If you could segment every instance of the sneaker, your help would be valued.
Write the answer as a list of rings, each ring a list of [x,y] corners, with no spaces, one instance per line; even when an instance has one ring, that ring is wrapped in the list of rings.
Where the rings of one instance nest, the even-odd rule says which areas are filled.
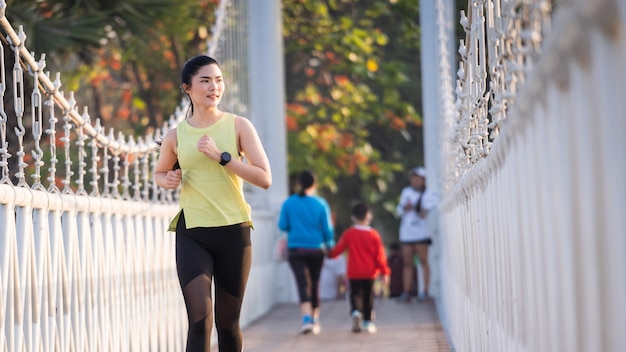
[[[314,323],[312,328],[312,332],[314,335],[318,335],[321,331],[321,326],[318,322]]]
[[[361,325],[362,315],[359,311],[355,310],[352,314],[352,332],[360,332],[361,330]]]
[[[396,298],[397,301],[403,303],[408,303],[411,301],[411,297],[409,293],[403,292],[401,295]]]
[[[313,326],[312,331],[313,334],[318,335],[321,331],[321,325],[319,319],[320,318],[313,318],[312,321]]]
[[[427,293],[421,292],[420,294],[419,292],[418,298],[417,296],[418,301],[423,301],[429,298],[429,295]]]
[[[313,320],[309,315],[305,315],[303,318],[303,322],[301,327],[300,329],[300,333],[303,334],[307,334],[311,332],[313,332],[314,324],[313,325]]]
[[[300,334],[309,334],[307,333],[313,332],[314,325],[310,323],[305,323],[301,326],[300,330]]]
[[[364,321],[363,324],[363,329],[369,333],[373,333],[372,334],[377,332],[377,326],[371,321]]]

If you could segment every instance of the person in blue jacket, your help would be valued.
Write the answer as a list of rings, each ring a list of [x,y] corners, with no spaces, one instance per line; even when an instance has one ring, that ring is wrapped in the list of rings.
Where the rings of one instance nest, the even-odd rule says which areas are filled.
[[[278,227],[287,234],[288,261],[297,283],[302,317],[302,325],[299,333],[305,334],[310,333],[318,334],[320,330],[319,317],[319,279],[326,251],[334,246],[334,227],[332,222],[330,208],[326,200],[316,194],[317,184],[316,175],[311,171],[307,170],[300,173],[298,182],[300,187],[299,192],[290,196],[282,205]]]

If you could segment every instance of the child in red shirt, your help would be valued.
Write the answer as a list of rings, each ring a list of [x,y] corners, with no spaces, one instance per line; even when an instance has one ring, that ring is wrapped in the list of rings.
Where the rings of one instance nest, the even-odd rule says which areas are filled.
[[[380,235],[375,229],[370,226],[372,215],[366,204],[358,203],[352,208],[352,220],[355,225],[344,231],[335,247],[330,250],[328,254],[329,259],[336,257],[348,250],[347,271],[350,289],[350,301],[352,316],[352,332],[359,332],[363,329],[371,333],[377,332],[377,328],[372,320],[373,300],[373,286],[375,278],[381,273],[384,278],[384,285],[388,285],[391,271],[388,266],[385,252]]]

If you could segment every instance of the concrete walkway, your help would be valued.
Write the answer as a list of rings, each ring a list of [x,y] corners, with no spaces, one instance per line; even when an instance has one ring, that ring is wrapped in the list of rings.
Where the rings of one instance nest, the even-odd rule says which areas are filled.
[[[430,300],[423,302],[399,303],[392,299],[382,299],[375,302],[377,333],[371,334],[365,332],[355,333],[351,332],[351,323],[347,301],[322,302],[320,318],[322,329],[319,335],[308,334],[304,335],[297,334],[300,327],[300,316],[298,304],[284,304],[276,306],[266,315],[243,330],[245,352],[370,352],[447,352],[451,351],[447,339],[440,323],[434,302]]]

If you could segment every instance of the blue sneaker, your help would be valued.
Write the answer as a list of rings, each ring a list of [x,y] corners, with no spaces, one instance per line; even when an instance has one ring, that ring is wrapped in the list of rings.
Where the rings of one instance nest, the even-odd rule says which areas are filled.
[[[307,334],[313,331],[314,326],[313,321],[313,319],[308,315],[304,315],[302,321],[303,319],[302,327],[301,325],[300,332],[302,334]]]

